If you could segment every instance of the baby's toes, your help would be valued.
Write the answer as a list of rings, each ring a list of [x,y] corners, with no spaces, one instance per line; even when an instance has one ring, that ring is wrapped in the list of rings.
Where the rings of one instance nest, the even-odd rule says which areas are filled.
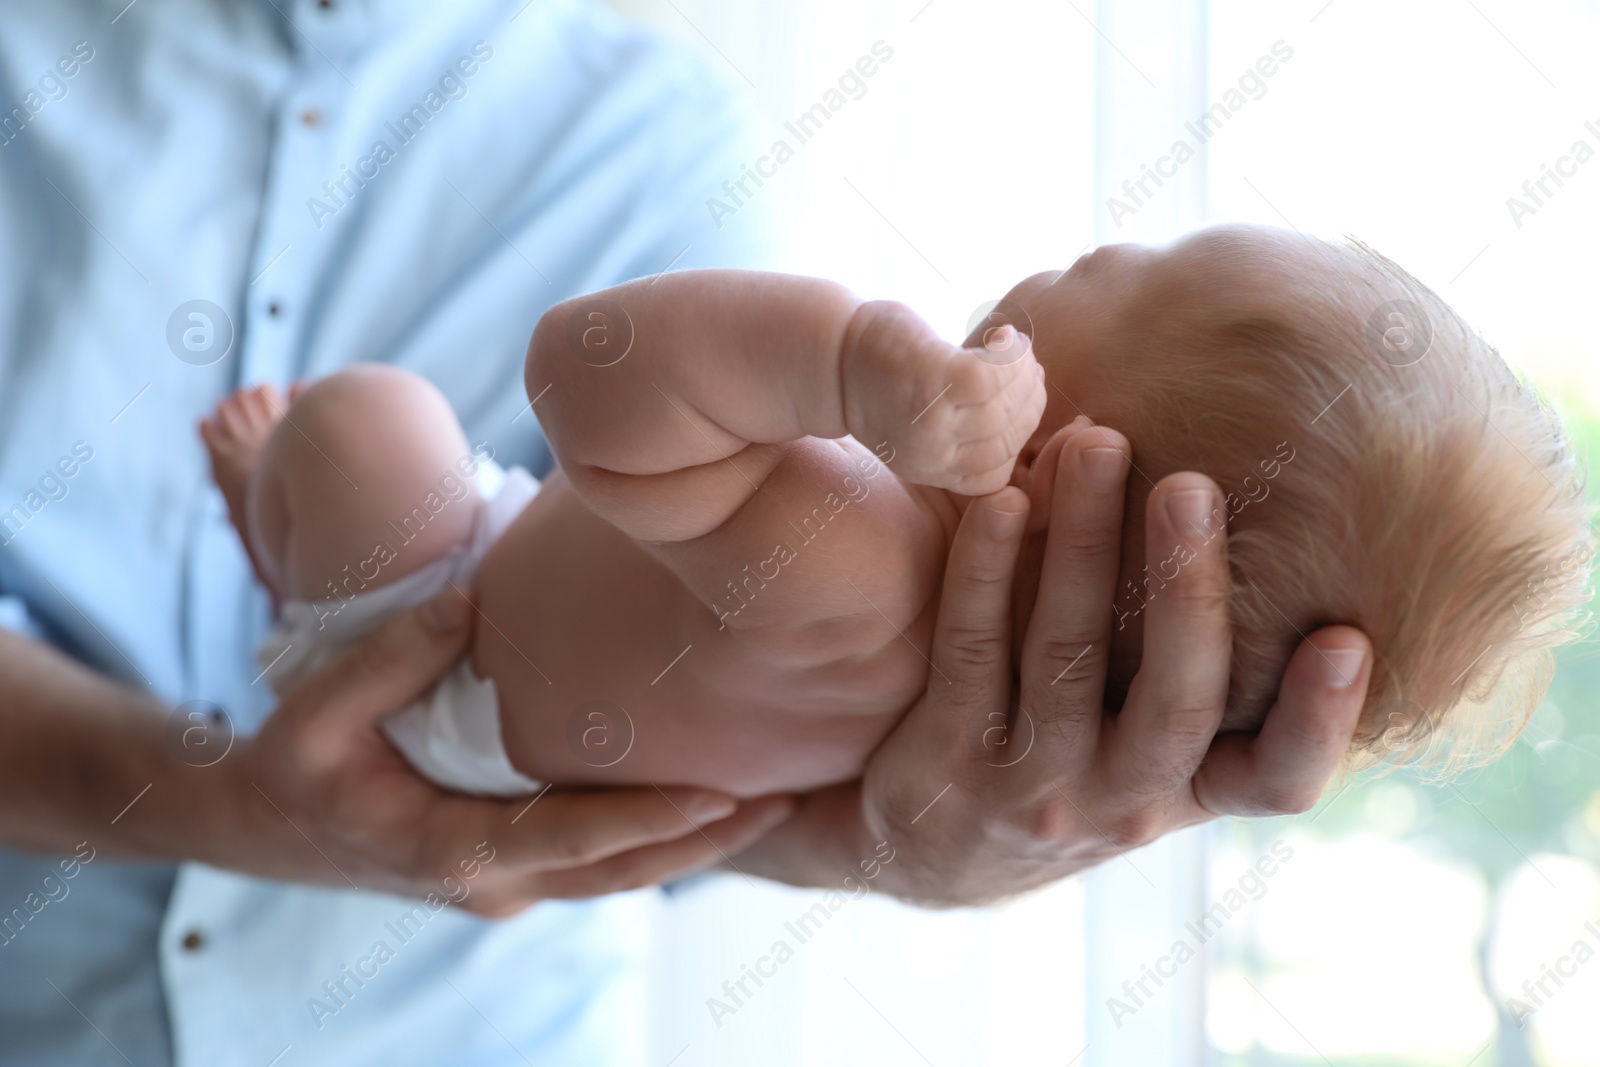
[[[274,423],[282,416],[284,405],[283,398],[275,386],[264,382],[250,390],[246,400],[247,415],[255,424]]]
[[[226,412],[226,423],[230,432],[236,436],[248,434],[259,422],[259,403],[252,390],[236,396]]]
[[[210,420],[214,434],[221,436],[233,436],[244,419],[243,404],[240,394],[236,392],[219,403]]]
[[[208,441],[213,447],[256,443],[264,439],[282,417],[282,397],[272,385],[259,385],[240,389],[222,401],[210,421],[211,435]]]

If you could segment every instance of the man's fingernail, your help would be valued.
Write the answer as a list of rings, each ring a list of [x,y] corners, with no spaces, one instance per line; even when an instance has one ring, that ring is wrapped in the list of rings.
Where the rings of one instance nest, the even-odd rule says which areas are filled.
[[[1118,486],[1123,472],[1124,456],[1118,449],[1107,447],[1088,448],[1079,453],[1080,469],[1085,480],[1091,488],[1104,492],[1109,492]]]
[[[775,826],[791,817],[798,805],[793,799],[781,804],[774,804],[761,820],[761,824],[771,827]]]
[[[1018,534],[1027,515],[1027,511],[1004,511],[992,508],[987,513],[988,528],[992,537],[998,541],[1009,541]]]
[[[1166,498],[1165,505],[1170,525],[1180,534],[1201,534],[1205,532],[1204,524],[1212,511],[1214,496],[1210,489],[1194,489],[1172,493]]]
[[[684,805],[685,814],[695,824],[704,824],[717,821],[730,815],[737,809],[737,801],[730,797],[715,795],[700,795]]]
[[[455,590],[451,589],[436,596],[423,607],[422,614],[427,625],[436,633],[448,633],[464,625],[471,610],[470,601]]]
[[[1362,669],[1366,655],[1365,649],[1345,649],[1320,650],[1319,660],[1324,684],[1332,688],[1342,689],[1354,684]]]

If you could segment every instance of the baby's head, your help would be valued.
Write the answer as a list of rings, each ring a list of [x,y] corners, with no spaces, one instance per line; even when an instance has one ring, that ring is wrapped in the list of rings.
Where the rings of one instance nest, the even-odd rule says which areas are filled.
[[[1126,435],[1133,448],[1108,702],[1116,706],[1139,662],[1144,604],[1160,594],[1161,578],[1145,571],[1144,505],[1153,483],[1176,470],[1197,470],[1214,478],[1226,496],[1228,551],[1233,580],[1234,661],[1226,729],[1255,729],[1272,703],[1288,658],[1304,634],[1334,622],[1357,626],[1369,635],[1376,653],[1368,695],[1349,765],[1420,761],[1448,770],[1491,757],[1516,736],[1549,683],[1553,647],[1571,638],[1586,595],[1590,540],[1581,473],[1557,418],[1437,296],[1377,253],[1264,228],[1231,226],[1206,229],[1168,247],[1108,246],[1083,257],[1067,272],[1036,275],[1014,288],[996,312],[1029,334],[1050,382],[1049,408],[1022,458],[1030,461],[1054,431],[1081,413]]]

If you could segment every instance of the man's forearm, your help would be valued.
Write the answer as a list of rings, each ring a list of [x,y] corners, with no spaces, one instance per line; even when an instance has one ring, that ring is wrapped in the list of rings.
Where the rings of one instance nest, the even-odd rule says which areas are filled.
[[[190,767],[168,737],[166,711],[155,699],[120,685],[80,665],[54,649],[13,633],[0,633],[0,844],[39,851],[68,852],[87,839],[100,853],[142,858],[210,858],[206,845],[228,811],[219,769]]]

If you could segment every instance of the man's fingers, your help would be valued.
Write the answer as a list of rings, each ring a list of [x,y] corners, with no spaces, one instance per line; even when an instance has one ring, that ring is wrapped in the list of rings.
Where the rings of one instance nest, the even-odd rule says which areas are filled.
[[[1031,465],[1032,471],[1029,481],[1030,511],[1025,533],[1031,535],[1045,530],[1049,526],[1053,505],[1055,482],[1061,450],[1076,434],[1094,425],[1088,417],[1080,414],[1069,423],[1056,430],[1041,448]]]
[[[544,871],[585,866],[640,847],[681,837],[734,814],[739,802],[723,794],[688,787],[647,787],[550,792],[507,802],[492,802],[496,810],[484,812],[492,819],[481,835],[488,838],[500,853],[502,870]],[[449,824],[437,827],[441,837],[451,834]]]
[[[1151,493],[1146,516],[1146,550],[1144,638],[1141,666],[1115,725],[1115,743],[1110,754],[1109,779],[1135,796],[1171,793],[1190,779],[1209,747],[1225,711],[1231,663],[1230,578],[1226,553],[1226,514],[1221,493],[1210,479],[1195,473],[1177,473],[1164,478]]]
[[[1193,778],[1195,802],[1209,814],[1259,816],[1301,813],[1313,806],[1348,749],[1365,701],[1372,660],[1369,643],[1361,631],[1337,625],[1315,633],[1299,647],[1288,666],[1277,700],[1257,736],[1223,735]]]
[[[796,802],[789,796],[756,798],[742,803],[734,815],[676,839],[638,848],[585,867],[547,872],[530,880],[526,890],[543,898],[574,899],[639,888],[721,864],[737,871],[737,854],[788,818],[793,812]]]
[[[1131,460],[1127,440],[1111,429],[1073,424],[1056,435],[1062,439],[1055,465],[1051,512],[1037,594],[1022,650],[1022,707],[1044,726],[1036,741],[1043,749],[1038,773],[1056,774],[1091,760],[1102,709],[1112,623],[1112,605],[1119,567],[1125,483]],[[1057,443],[1054,437],[1041,458]]]
[[[988,727],[1005,724],[1010,692],[1010,603],[1012,576],[1027,514],[1027,497],[1016,487],[1007,487],[992,495],[972,500],[962,518],[949,552],[934,634],[927,697],[916,706],[896,733],[913,737],[934,766],[976,750]]]
[[[279,714],[303,719],[308,761],[324,766],[341,764],[353,744],[366,743],[376,722],[403,708],[432,686],[463,654],[471,634],[473,604],[451,588],[425,604],[394,617],[293,687],[282,701]]]

